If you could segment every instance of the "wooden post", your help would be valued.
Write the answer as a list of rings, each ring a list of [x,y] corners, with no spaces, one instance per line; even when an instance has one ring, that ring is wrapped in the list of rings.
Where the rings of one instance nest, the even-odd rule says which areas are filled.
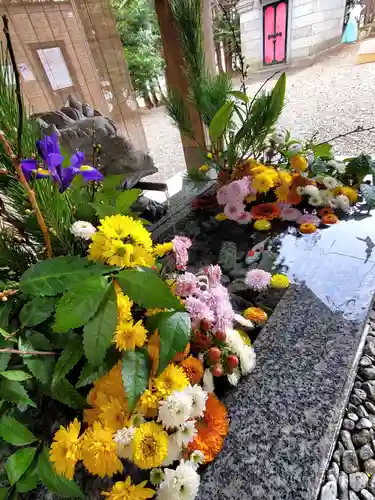
[[[187,103],[188,89],[188,84],[184,70],[184,64],[178,31],[175,25],[173,17],[168,0],[155,0],[155,7],[159,23],[166,65],[166,75],[168,87],[178,89]],[[188,107],[194,134],[197,140],[197,142],[186,136],[181,131],[181,137],[187,169],[196,168],[202,165],[203,161],[198,143],[205,146],[205,140],[204,129],[198,113],[190,104]]]

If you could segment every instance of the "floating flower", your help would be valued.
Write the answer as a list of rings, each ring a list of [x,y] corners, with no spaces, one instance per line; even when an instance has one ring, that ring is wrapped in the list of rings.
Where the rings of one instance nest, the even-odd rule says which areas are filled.
[[[328,207],[325,207],[321,209],[320,208],[319,212],[318,212],[321,217],[324,217],[325,215],[329,215],[334,213],[333,209]]]
[[[161,466],[168,453],[168,434],[163,430],[162,426],[154,422],[146,422],[135,430],[133,442],[133,461],[140,469],[149,469]]]
[[[169,364],[165,370],[154,380],[154,385],[157,390],[163,397],[167,397],[169,395],[174,391],[180,391],[189,385],[189,381],[182,368],[179,367],[173,364]]]
[[[167,243],[158,244],[153,248],[153,252],[154,256],[161,257],[162,257],[168,253],[172,252],[173,250],[173,243],[171,242],[165,242]]]
[[[188,462],[181,461],[176,470],[170,469],[164,469],[165,476],[163,482],[161,483],[157,493],[157,500],[194,500],[198,493],[200,481],[200,477],[192,465]]]
[[[187,376],[191,384],[198,384],[201,382],[204,372],[204,367],[202,362],[197,358],[193,356],[189,356],[180,363],[180,365],[183,369]]]
[[[274,203],[263,203],[252,207],[251,212],[250,212],[253,219],[260,219],[271,220],[280,217],[280,208],[278,204]]]
[[[281,220],[294,222],[302,215],[300,211],[298,209],[291,207],[286,207],[281,209],[280,216]]]
[[[267,313],[260,308],[256,307],[249,307],[244,311],[243,316],[247,319],[256,323],[263,324],[266,320],[267,322],[268,317]]]
[[[73,419],[75,420],[69,424],[66,429],[62,425],[60,428],[55,434],[51,446],[50,455],[50,459],[54,466],[55,471],[59,474],[62,475],[71,480],[73,479],[75,466],[78,460],[80,460],[80,441],[79,436],[81,425],[77,419]]]
[[[190,239],[186,237],[182,236],[176,236],[172,241],[173,246],[173,250],[175,254],[176,262],[176,266],[178,270],[184,270],[188,261],[188,254],[187,250],[191,247],[192,243]]]
[[[120,322],[117,326],[115,334],[114,339],[116,346],[120,351],[129,350],[135,351],[135,347],[142,347],[145,343],[147,339],[147,331],[143,325],[142,320],[139,320],[136,324],[132,321],[124,322]]]
[[[180,427],[189,419],[192,409],[192,403],[191,398],[187,393],[175,391],[167,397],[164,401],[160,401],[159,404],[158,421],[160,421],[165,429],[171,429]]]
[[[215,218],[218,221],[223,221],[228,219],[228,217],[224,214],[226,213],[220,213],[216,215]]]
[[[188,385],[182,392],[188,395],[191,399],[191,409],[190,418],[198,418],[203,416],[206,407],[206,403],[208,395],[206,390],[203,390],[200,385]]]
[[[290,286],[290,282],[288,276],[283,274],[276,274],[272,276],[270,286],[274,288],[287,288]]]
[[[326,214],[322,219],[322,223],[327,225],[331,225],[335,224],[339,222],[339,220],[337,216],[333,214]]]
[[[260,231],[266,231],[270,229],[271,227],[271,223],[267,220],[263,219],[259,219],[254,222],[254,229]]]
[[[261,193],[265,193],[275,186],[275,181],[273,177],[269,174],[267,173],[260,173],[253,178],[252,183],[252,188],[257,192]]]
[[[107,427],[104,427],[100,422],[95,422],[92,427],[87,429],[84,434],[81,449],[83,464],[90,473],[99,475],[100,477],[111,476],[118,472],[122,472],[123,466],[117,455],[117,443],[112,439],[113,430]]]
[[[135,431],[135,427],[125,427],[120,429],[115,433],[113,438],[117,445],[117,453],[120,458],[127,459],[131,459],[133,451],[132,448],[132,444],[134,436]]]
[[[351,205],[353,205],[357,203],[358,199],[358,194],[356,190],[352,188],[348,187],[338,187],[334,190],[334,194],[337,196],[341,194],[346,196],[349,200]]]
[[[317,231],[317,226],[313,224],[309,223],[304,223],[299,226],[299,231],[303,234],[311,234]]]
[[[96,232],[96,228],[89,222],[85,221],[77,221],[71,225],[70,231],[76,238],[80,238],[85,240],[89,240],[91,239],[93,234]]]
[[[320,223],[320,218],[312,214],[305,214],[300,217],[299,217],[296,222],[300,225],[305,224],[312,224],[316,226],[318,226]]]
[[[131,483],[131,478],[129,475],[124,482],[120,481],[116,482],[110,492],[102,492],[102,495],[110,500],[146,500],[152,498],[156,492],[154,490],[149,488],[145,488],[147,481],[141,483],[136,485]]]
[[[339,195],[335,198],[333,198],[331,202],[334,207],[345,212],[351,211],[350,210],[350,202],[348,197],[343,194]]]
[[[246,285],[250,288],[257,291],[261,291],[265,289],[269,284],[271,280],[271,274],[261,269],[255,269],[247,272],[245,279]]]
[[[189,420],[191,421],[188,421],[183,424],[179,428],[175,434],[175,438],[177,445],[181,447],[179,448],[185,447],[192,441],[197,433],[197,431],[194,420]]]

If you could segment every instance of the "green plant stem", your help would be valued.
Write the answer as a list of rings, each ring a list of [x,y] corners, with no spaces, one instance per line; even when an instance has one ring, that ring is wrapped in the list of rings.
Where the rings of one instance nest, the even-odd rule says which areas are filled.
[[[54,356],[58,354],[54,352],[42,351],[22,351],[15,349],[10,348],[6,348],[4,349],[0,349],[0,353],[18,354],[18,355],[22,356],[31,355],[35,355]]]

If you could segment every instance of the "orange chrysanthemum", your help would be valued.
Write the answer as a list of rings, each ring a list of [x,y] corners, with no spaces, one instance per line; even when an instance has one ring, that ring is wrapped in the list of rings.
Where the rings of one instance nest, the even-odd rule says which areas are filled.
[[[314,224],[306,223],[299,225],[299,231],[303,234],[311,234],[315,232],[316,232],[317,228]]]
[[[196,422],[197,434],[193,441],[189,443],[188,448],[190,451],[199,450],[205,455],[205,462],[211,462],[221,450],[226,436],[229,430],[229,422],[226,408],[217,398],[213,393],[209,393],[207,398],[204,416]]]
[[[249,320],[258,323],[263,323],[267,321],[268,317],[267,313],[260,308],[254,307],[248,307],[244,312],[244,317]]]
[[[189,380],[192,385],[200,383],[203,377],[204,371],[204,367],[202,362],[197,358],[193,356],[189,356],[180,363],[180,365],[183,369]]]
[[[334,213],[333,209],[328,207],[325,207],[319,210],[319,214],[322,218],[323,217],[327,215],[330,215]]]
[[[275,203],[263,203],[253,207],[250,212],[253,219],[261,219],[270,220],[275,219],[280,217],[280,207]]]
[[[323,224],[330,225],[335,224],[339,222],[339,220],[337,216],[333,214],[328,214],[324,216],[323,216],[321,220]]]
[[[297,188],[300,187],[304,187],[308,185],[314,185],[314,182],[307,178],[299,174],[295,174],[294,176],[293,174],[293,179],[291,184],[288,199],[288,203],[294,204],[298,204],[302,202],[302,198],[297,192]]]
[[[190,344],[189,342],[186,346],[184,351],[176,354],[173,360],[174,362],[179,363],[182,361],[189,355],[190,351]]]

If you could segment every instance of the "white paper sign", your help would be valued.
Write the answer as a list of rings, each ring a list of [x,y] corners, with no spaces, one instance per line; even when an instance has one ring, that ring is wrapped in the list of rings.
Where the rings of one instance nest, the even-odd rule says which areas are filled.
[[[32,68],[29,68],[27,64],[19,64],[18,67],[20,73],[23,79],[23,81],[27,82],[30,81],[34,81],[35,79],[35,77],[31,69]]]
[[[57,46],[56,48],[41,49],[37,50],[38,55],[41,61],[50,83],[53,90],[57,90],[62,89],[74,86],[67,66],[61,51]]]

